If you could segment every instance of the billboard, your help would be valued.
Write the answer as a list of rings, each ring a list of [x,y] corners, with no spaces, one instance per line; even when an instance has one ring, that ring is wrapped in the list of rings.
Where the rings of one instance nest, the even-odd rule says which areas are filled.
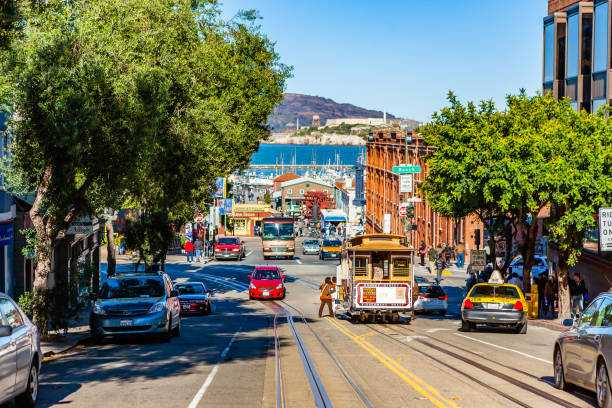
[[[219,214],[220,215],[232,215],[233,209],[233,199],[229,198],[222,198],[218,200]]]
[[[225,198],[226,196],[226,187],[225,178],[221,177],[217,177],[216,180],[215,185],[215,189],[213,194],[213,198]]]

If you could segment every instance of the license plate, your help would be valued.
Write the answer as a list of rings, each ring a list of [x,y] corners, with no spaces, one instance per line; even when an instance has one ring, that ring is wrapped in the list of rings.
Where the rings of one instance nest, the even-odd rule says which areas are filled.
[[[133,326],[133,320],[129,319],[130,320],[120,320],[120,326],[123,327],[128,327]]]
[[[268,296],[271,294],[267,291],[264,291],[263,294],[263,296]]]
[[[496,303],[487,303],[486,306],[487,309],[499,309],[500,305]]]

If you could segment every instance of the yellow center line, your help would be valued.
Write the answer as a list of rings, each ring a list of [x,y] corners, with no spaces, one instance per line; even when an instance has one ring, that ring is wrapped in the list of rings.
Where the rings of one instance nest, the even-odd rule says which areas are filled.
[[[417,376],[400,365],[380,350],[361,338],[371,333],[358,336],[349,329],[343,326],[332,318],[325,319],[348,337],[349,337],[382,363],[389,369],[401,378],[419,393],[427,398],[436,406],[442,408],[446,408],[450,406],[454,408],[460,408],[453,401],[445,398],[433,387]]]

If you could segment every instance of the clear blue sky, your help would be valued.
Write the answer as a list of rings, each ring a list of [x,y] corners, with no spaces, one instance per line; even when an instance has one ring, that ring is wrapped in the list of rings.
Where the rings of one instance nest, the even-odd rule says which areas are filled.
[[[222,6],[226,19],[241,9],[257,9],[260,13],[262,30],[275,44],[283,62],[294,67],[293,77],[287,82],[287,91],[327,97],[339,102],[346,102],[367,108],[385,110],[398,116],[427,121],[433,112],[444,106],[447,92],[452,89],[463,101],[470,100],[493,99],[500,108],[506,94],[525,88],[531,95],[541,88],[542,44],[542,20],[547,14],[547,0],[291,0],[225,0]]]

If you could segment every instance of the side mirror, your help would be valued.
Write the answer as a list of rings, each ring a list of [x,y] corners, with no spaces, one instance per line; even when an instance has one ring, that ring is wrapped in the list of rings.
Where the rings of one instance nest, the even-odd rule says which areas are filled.
[[[0,337],[6,337],[11,335],[13,330],[13,328],[9,325],[1,325],[0,328]]]
[[[570,318],[567,318],[562,321],[562,325],[566,327],[572,327],[574,324],[574,320]]]
[[[282,279],[286,279],[286,275],[282,275]]]
[[[172,289],[170,293],[170,297],[178,297],[179,295],[179,291],[175,289]]]
[[[250,274],[246,276],[249,278],[252,278],[252,275]]]

